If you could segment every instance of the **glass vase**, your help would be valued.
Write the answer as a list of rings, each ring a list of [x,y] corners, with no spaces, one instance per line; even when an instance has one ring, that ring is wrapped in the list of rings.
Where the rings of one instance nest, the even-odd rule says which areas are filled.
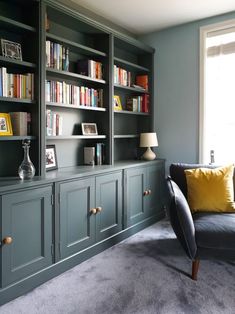
[[[32,162],[31,161],[29,156],[30,140],[25,140],[22,142],[22,146],[24,151],[24,157],[22,162],[18,169],[18,172],[19,176],[22,180],[29,179],[33,178],[35,174],[35,168]]]

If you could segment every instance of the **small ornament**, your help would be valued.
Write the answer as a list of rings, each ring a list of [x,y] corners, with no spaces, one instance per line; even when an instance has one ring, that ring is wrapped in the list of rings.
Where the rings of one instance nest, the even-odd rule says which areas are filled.
[[[19,177],[23,180],[27,179],[31,179],[34,177],[35,173],[35,168],[32,162],[31,161],[29,156],[30,140],[23,140],[22,142],[22,146],[24,150],[24,158],[18,170]]]

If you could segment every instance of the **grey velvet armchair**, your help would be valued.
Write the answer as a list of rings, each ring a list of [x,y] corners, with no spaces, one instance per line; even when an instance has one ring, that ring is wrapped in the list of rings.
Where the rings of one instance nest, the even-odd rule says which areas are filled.
[[[172,164],[170,167],[170,175],[167,179],[168,192],[170,201],[168,209],[168,213],[172,227],[176,235],[187,255],[192,260],[192,279],[197,281],[197,275],[199,267],[199,261],[202,259],[211,259],[213,258],[227,260],[235,260],[235,213],[214,213],[204,212],[192,214],[191,213],[187,200],[187,183],[184,171],[186,169],[193,169],[201,167],[214,168],[214,166],[195,164]]]

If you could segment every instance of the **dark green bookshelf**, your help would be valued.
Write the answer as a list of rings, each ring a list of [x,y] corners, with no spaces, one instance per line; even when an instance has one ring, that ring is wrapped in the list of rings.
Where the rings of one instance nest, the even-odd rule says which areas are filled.
[[[12,31],[19,33],[25,32],[31,32],[36,33],[36,28],[20,22],[14,20],[1,15],[0,16],[0,27]]]
[[[0,136],[0,141],[20,141],[26,139],[30,140],[34,140],[37,138],[34,136]]]
[[[53,74],[61,77],[68,78],[75,78],[83,80],[97,83],[102,84],[106,84],[106,82],[107,81],[103,80],[92,78],[91,77],[79,74],[70,72],[68,71],[59,70],[52,68],[46,68],[47,73],[49,74]]]
[[[150,69],[147,68],[131,62],[125,60],[120,58],[114,57],[114,63],[120,66],[122,66],[128,69],[133,70],[131,69],[137,70],[143,72],[148,72],[146,73],[150,72]]]
[[[58,36],[48,33],[46,33],[46,39],[49,40],[53,41],[66,46],[67,47],[82,54],[90,56],[99,56],[106,57],[107,55],[107,54],[103,52],[78,43],[68,40],[62,37]]]
[[[9,58],[5,58],[7,57],[0,56],[0,64],[5,64],[5,66],[11,65],[14,66],[25,68],[29,68],[34,69],[36,68],[36,64],[34,63],[24,61],[16,60]]]

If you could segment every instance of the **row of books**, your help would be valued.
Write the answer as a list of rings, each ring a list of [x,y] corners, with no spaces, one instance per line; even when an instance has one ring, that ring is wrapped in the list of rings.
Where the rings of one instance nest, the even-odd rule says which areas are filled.
[[[46,109],[46,135],[49,136],[55,136],[62,135],[62,129],[63,121],[63,117],[59,114],[48,109],[47,111]]]
[[[132,76],[131,72],[119,67],[116,65],[114,65],[114,84],[118,84],[123,86],[127,86],[130,87],[132,83]]]
[[[132,72],[131,74],[131,72],[124,69],[115,65],[114,66],[114,84],[118,84],[123,86],[139,88],[143,89],[147,91],[148,91],[148,75],[136,75],[134,79]]]
[[[88,59],[83,59],[85,60],[78,60],[77,65],[77,69],[79,74],[86,76],[88,76],[95,79],[102,79],[103,77],[103,67],[101,62],[96,61]]]
[[[131,97],[127,99],[126,109],[130,111],[137,112],[141,112],[148,113],[149,111],[149,94],[145,94],[141,96],[139,96]]]
[[[57,43],[47,40],[46,43],[46,66],[50,68],[53,68],[59,70],[69,71],[69,48]]]
[[[27,112],[9,112],[11,120],[12,128],[14,137],[15,136],[24,136],[31,135],[31,113]]]
[[[20,74],[7,73],[7,68],[1,66],[0,71],[0,96],[3,97],[13,97],[23,99],[28,99],[33,100],[34,98],[34,73]]]
[[[69,84],[65,82],[46,80],[45,93],[46,98],[46,102],[53,102],[73,105],[80,106],[103,107],[103,89],[97,89],[90,88],[83,86],[77,86]]]

